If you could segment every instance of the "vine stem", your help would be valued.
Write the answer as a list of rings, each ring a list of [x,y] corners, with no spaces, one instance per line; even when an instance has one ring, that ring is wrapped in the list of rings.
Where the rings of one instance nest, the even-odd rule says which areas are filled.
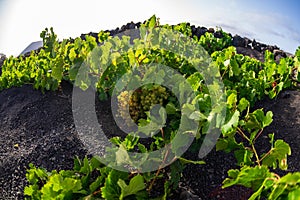
[[[93,196],[95,196],[102,193],[102,190],[100,189],[98,190],[93,192]]]
[[[275,82],[280,80],[282,78],[276,78],[278,79],[274,79],[273,81],[266,82],[266,84],[270,84],[274,82],[275,80]]]
[[[262,128],[253,141],[253,144],[255,142],[262,133],[264,129]]]
[[[160,129],[162,136],[162,137],[164,141],[164,133],[163,128],[160,128]]]
[[[168,147],[166,154],[165,153],[164,159],[162,163],[159,167],[159,168],[156,173],[155,176],[151,182],[149,186],[148,191],[149,193],[151,191],[156,180],[156,179],[158,176],[160,172],[163,168],[164,167],[162,167],[166,160],[169,153],[169,149]]]
[[[229,67],[229,65],[227,66],[226,67],[221,77],[222,78],[223,78],[227,71]]]
[[[259,157],[258,156],[258,155],[253,143],[252,142],[251,146],[254,153],[257,161],[256,161],[259,167],[261,166]]]
[[[238,126],[237,128],[237,132],[244,138],[248,141],[250,142],[250,140]]]
[[[155,175],[155,176],[151,182],[149,186],[148,191],[149,192],[152,190],[154,183],[162,168],[160,166]]]
[[[272,149],[270,150],[259,160],[260,162],[271,153]]]
[[[275,177],[276,175],[277,180],[280,180],[281,178],[278,174],[274,173]]]

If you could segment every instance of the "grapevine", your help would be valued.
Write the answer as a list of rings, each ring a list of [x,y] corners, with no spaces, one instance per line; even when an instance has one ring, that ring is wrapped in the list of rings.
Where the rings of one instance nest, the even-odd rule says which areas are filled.
[[[282,58],[279,63],[275,62],[273,53],[265,51],[265,62],[261,62],[253,58],[238,54],[232,44],[230,35],[218,29],[221,39],[208,32],[199,38],[193,38],[196,43],[202,45],[211,56],[214,64],[218,67],[226,89],[226,119],[221,128],[222,134],[217,143],[216,147],[217,151],[233,152],[237,160],[237,164],[241,168],[228,171],[228,176],[223,183],[223,187],[229,187],[233,185],[242,185],[253,189],[252,199],[258,199],[265,195],[270,199],[294,199],[300,195],[299,173],[287,174],[281,177],[271,171],[272,168],[284,170],[288,168],[287,159],[291,152],[290,146],[282,140],[274,140],[274,134],[269,134],[270,144],[270,151],[260,155],[256,150],[256,144],[265,128],[271,124],[273,115],[270,111],[266,113],[261,109],[250,112],[251,108],[257,101],[267,97],[274,99],[283,90],[289,88],[295,88],[300,81],[300,46],[293,57]],[[209,124],[211,101],[209,91],[201,74],[192,69],[192,59],[184,58],[166,50],[144,48],[134,51],[128,37],[112,38],[109,34],[102,31],[98,34],[98,39],[88,35],[83,39],[79,38],[65,40],[59,42],[52,28],[44,30],[41,34],[44,43],[44,47],[38,51],[32,51],[28,57],[11,57],[5,60],[0,77],[0,90],[30,84],[35,88],[43,91],[59,89],[61,81],[68,81],[84,90],[92,86],[96,88],[100,99],[110,98],[117,80],[134,67],[155,62],[171,66],[180,72],[188,81],[197,95],[193,103],[202,109],[196,116],[191,115],[199,121],[200,129],[196,134],[197,140],[201,140]],[[32,199],[45,199],[54,197],[77,199],[87,198],[125,199],[131,197],[138,199],[148,199],[155,181],[160,179],[165,181],[163,194],[159,198],[166,199],[172,195],[172,190],[178,186],[180,176],[185,164],[204,164],[200,161],[191,161],[181,157],[168,168],[164,170],[160,169],[152,173],[143,173],[133,170],[129,173],[121,172],[102,165],[96,158],[74,159],[74,170],[49,173],[31,164],[26,174],[29,184],[24,191],[25,196]],[[122,118],[127,124],[132,120],[136,123],[142,123],[147,121],[148,113],[154,105],[158,104],[166,108],[167,114],[171,116],[166,127],[161,128],[160,134],[153,138],[153,142],[148,147],[139,142],[139,137],[130,135],[124,138],[111,138],[112,143],[129,151],[149,152],[162,147],[169,143],[174,136],[179,123],[177,116],[179,108],[171,93],[166,87],[154,84],[143,86],[133,91],[124,90],[117,96],[118,104],[118,117]],[[154,15],[141,27],[154,29],[160,27],[173,30],[190,37],[192,30],[185,22],[175,26],[161,25]],[[80,67],[86,60],[91,61],[79,81],[75,81]],[[110,63],[106,59],[94,61],[100,53],[113,58]],[[122,51],[123,55],[110,48],[114,42]],[[101,79],[94,85],[89,81],[93,76]],[[99,62],[108,68],[96,69]],[[94,179],[90,176],[95,171],[100,175]],[[103,44],[96,53],[92,52],[99,44]],[[143,39],[134,41],[142,47]],[[58,191],[53,191],[54,187],[63,188]],[[242,138],[242,142],[237,142],[237,137]],[[165,75],[156,75],[163,79]],[[57,178],[62,182],[56,182]]]

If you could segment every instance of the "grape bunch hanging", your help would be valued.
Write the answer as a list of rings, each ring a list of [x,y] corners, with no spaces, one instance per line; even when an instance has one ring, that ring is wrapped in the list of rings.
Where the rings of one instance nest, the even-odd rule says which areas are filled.
[[[131,93],[129,91],[125,91],[121,92],[117,98],[118,100],[118,117],[120,117],[124,120],[127,125],[131,123],[129,122],[132,120],[136,123],[137,123],[139,119],[144,119],[147,117],[146,112],[150,110],[153,105],[159,104],[163,106],[166,105],[167,100],[170,95],[170,93],[165,87],[158,85],[153,85],[147,85],[140,88],[139,88]],[[128,112],[129,111],[130,118],[129,119]]]

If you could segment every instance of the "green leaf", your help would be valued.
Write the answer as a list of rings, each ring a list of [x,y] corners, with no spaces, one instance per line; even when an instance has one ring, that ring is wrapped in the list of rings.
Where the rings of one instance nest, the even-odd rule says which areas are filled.
[[[288,196],[288,200],[299,200],[300,194],[300,189],[299,188],[295,190],[289,192]]]
[[[241,71],[237,62],[236,59],[231,59],[230,61],[230,65],[232,70],[232,74],[235,76],[239,76]]]
[[[277,69],[279,74],[281,75],[285,75],[283,74],[288,73],[288,66],[285,59],[280,59],[280,62]]]
[[[158,70],[156,66],[149,66],[147,69],[147,70],[143,77],[143,81],[147,82],[149,82],[147,83],[152,82],[158,85],[162,85],[165,81],[166,73],[162,70]]]
[[[78,66],[79,67],[81,68],[79,69],[75,78],[75,86],[77,86],[81,88],[83,90],[87,90],[91,83],[91,78],[89,76],[90,70],[88,65],[86,64],[88,63],[84,63],[80,66]],[[77,70],[75,69],[74,69],[75,71]],[[76,69],[77,67],[76,65]]]
[[[240,112],[243,112],[249,105],[250,107],[250,104],[248,100],[243,97],[244,98],[241,98],[240,102],[239,100],[238,108]]]
[[[115,154],[116,154],[116,159],[117,165],[121,165],[120,166],[124,164],[129,165],[131,162],[131,160],[129,156],[127,151],[123,145],[121,145],[118,149]]]
[[[137,144],[139,140],[139,138],[130,134],[128,134],[122,143],[123,147],[127,150],[129,151],[134,149]]]
[[[276,185],[276,186],[272,191],[269,197],[269,199],[275,200],[279,198],[278,197],[284,193],[287,188],[287,185]]]
[[[56,174],[54,175],[49,178],[49,182],[45,184],[44,188],[50,187],[54,190],[52,191],[59,192],[62,188],[63,190],[63,187],[61,183],[63,182],[63,176],[62,178],[60,174]],[[42,192],[43,194],[43,190],[42,188]]]
[[[240,169],[242,170],[229,170],[228,173],[229,178],[226,178],[223,182],[223,188],[229,187],[235,185],[242,185],[246,187],[251,188],[255,191],[257,191],[267,178],[271,178],[273,174],[271,174],[266,166],[257,166],[253,167],[247,166],[245,166]]]
[[[128,178],[128,173],[115,170],[111,170],[105,180],[105,184],[104,185],[101,189],[102,193],[102,197],[106,199],[110,199],[114,200],[115,199],[119,199],[119,198],[121,194],[121,189],[118,184],[119,179],[125,180],[125,182]]]
[[[150,123],[142,123],[146,121],[140,120],[140,125],[144,124],[146,126],[139,126],[137,130],[149,136],[151,136],[154,134],[163,127],[166,122],[167,116],[166,111],[163,107],[159,106],[154,106],[152,107],[151,108],[151,112],[146,112],[151,120]]]
[[[139,76],[137,75],[133,75],[135,76],[132,76],[131,75],[130,80],[128,80],[127,89],[131,90],[132,88],[136,88],[136,86],[140,84],[141,80]]]
[[[61,57],[57,58],[57,59],[54,64],[54,67],[52,69],[52,74],[51,74],[53,78],[59,81],[61,81],[63,76],[63,69],[64,61],[62,57]]]
[[[248,165],[249,165],[253,164],[252,159],[254,154],[253,153],[253,152],[248,149],[241,149],[234,152],[235,157],[237,160],[237,164],[241,166]]]
[[[269,154],[265,156],[263,160],[262,159],[262,164],[273,168],[276,169],[278,164],[279,164],[279,168],[283,170],[286,170],[288,166],[287,163],[287,155],[291,155],[291,149],[289,145],[285,142],[282,140],[276,140],[274,146],[275,147],[271,149]]]
[[[90,173],[90,166],[89,161],[86,156],[83,160],[83,165],[81,165],[80,172],[86,174]]]
[[[270,125],[272,123],[273,119],[272,120],[273,115],[274,114],[270,111],[269,110],[265,116],[264,113],[262,109],[258,109],[251,113],[249,114],[245,124],[245,128],[250,132],[254,131],[255,130],[259,130],[265,127]]]
[[[189,115],[190,120],[191,119],[197,121],[202,121],[207,119],[207,117],[199,111],[195,111],[193,112]]]
[[[227,104],[229,108],[230,109],[236,106],[237,100],[237,96],[236,92],[234,92],[230,94],[227,99]]]
[[[229,136],[231,137],[223,138],[219,138],[216,144],[216,150],[218,151],[223,150],[227,153],[228,153],[236,149],[244,149],[244,145],[242,143],[238,144],[236,141],[234,136]]]
[[[147,149],[143,144],[139,143],[137,144],[139,151],[140,149],[141,153],[146,153],[149,151]]]
[[[79,69],[81,65],[81,63],[76,62],[78,63],[73,64],[69,70],[69,74],[70,80],[73,80],[71,81],[75,80],[78,73]]]
[[[197,91],[201,84],[203,79],[202,75],[198,72],[197,72],[193,74],[187,78],[187,82],[192,86],[190,87],[194,90],[192,91]]]
[[[166,106],[166,110],[167,114],[175,114],[178,110],[172,102],[168,102],[168,104]]]
[[[73,170],[75,171],[79,171],[81,167],[81,161],[79,157],[77,155],[74,159],[74,163]]]
[[[124,180],[120,179],[118,180],[117,184],[120,186],[121,190],[121,194],[119,199],[121,200],[130,195],[133,195],[140,191],[145,189],[146,187],[144,183],[144,181],[143,177],[139,174],[138,174],[130,180],[129,185],[126,184]]]
[[[184,164],[194,164],[196,165],[201,164],[206,164],[205,161],[195,161],[186,159],[182,157],[177,158]]]
[[[182,116],[182,120],[181,133],[177,133],[174,139],[171,141],[172,145],[172,150],[175,154],[176,155],[182,155],[183,152],[182,151],[183,148],[186,148],[186,145],[189,144],[192,139],[194,139],[194,137],[196,134],[195,128],[195,124],[189,123],[191,120],[186,117],[187,116]]]
[[[81,181],[79,180],[78,180],[71,178],[67,178],[69,177],[65,178],[63,182],[62,181],[62,186],[65,191],[72,191],[74,193],[80,192],[81,194],[80,190],[82,189]]]
[[[228,141],[225,139],[221,138],[217,141],[216,146],[216,151],[219,151],[227,149],[228,145]]]
[[[104,182],[104,177],[102,176],[98,176],[96,180],[90,184],[89,188],[90,192],[91,193],[92,193],[101,187]]]
[[[164,184],[164,194],[162,198],[158,198],[161,200],[167,200],[167,198],[170,192],[171,192],[170,185],[169,181],[166,181]]]
[[[101,165],[102,167],[102,164],[98,158],[94,157],[93,156],[90,160],[91,171],[95,170],[95,169],[100,167]]]
[[[268,126],[272,123],[273,119],[273,115],[272,111],[268,111],[266,115],[263,119],[263,127],[267,127]]]
[[[144,124],[143,122],[147,122],[143,120],[140,120],[141,123],[140,124],[138,127],[138,131],[145,134],[145,135],[150,136],[152,137],[156,132],[157,134],[157,130],[158,132],[162,126],[161,124],[157,124],[157,123],[152,121],[152,119],[148,124],[148,122]]]
[[[29,185],[31,186],[26,186],[24,189],[24,195],[31,196],[33,196],[34,193],[36,189],[35,190],[33,185]]]
[[[74,48],[71,48],[69,53],[69,57],[71,61],[74,61],[76,59],[77,55]]]
[[[111,142],[116,145],[121,145],[122,141],[121,143],[121,138],[117,136],[113,137],[110,139],[110,143]]]
[[[275,98],[277,94],[275,90],[274,89],[272,90],[268,93],[268,95],[270,99],[274,99]]]
[[[251,144],[255,142],[255,137],[256,139],[258,132],[259,134],[259,130],[255,130],[251,132],[250,135],[250,139],[249,137],[250,141]]]
[[[127,53],[127,55],[129,59],[129,64],[131,67],[131,68],[138,64],[138,63],[135,57],[134,52],[132,49],[129,49]]]
[[[260,197],[265,187],[267,182],[268,182],[268,179],[265,179],[264,181],[256,192],[254,192],[248,200],[251,200],[260,199]]]
[[[236,110],[232,115],[229,120],[229,121],[226,122],[222,127],[222,134],[225,136],[232,133],[234,130],[238,125],[239,120],[240,112]]]
[[[156,24],[156,16],[154,15],[147,21],[146,25],[147,24],[149,28],[155,28]]]
[[[300,183],[300,172],[296,172],[294,173],[289,173],[284,176],[280,179],[278,183],[281,184],[289,184],[291,186],[295,186]]]

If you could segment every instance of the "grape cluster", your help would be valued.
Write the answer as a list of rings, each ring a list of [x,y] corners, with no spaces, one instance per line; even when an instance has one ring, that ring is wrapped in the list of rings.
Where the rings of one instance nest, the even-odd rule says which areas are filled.
[[[152,105],[159,104],[163,106],[165,105],[166,101],[170,95],[170,93],[165,87],[158,85],[151,85],[151,87],[147,86],[139,88],[136,90],[131,94],[130,92],[126,91],[121,92],[119,96],[117,97],[118,101],[118,116],[125,120],[126,124],[130,124],[129,123],[131,119],[135,122],[142,118],[146,118],[146,114],[145,112],[150,110]],[[128,109],[129,107],[129,113],[131,118],[132,119],[128,118]]]

